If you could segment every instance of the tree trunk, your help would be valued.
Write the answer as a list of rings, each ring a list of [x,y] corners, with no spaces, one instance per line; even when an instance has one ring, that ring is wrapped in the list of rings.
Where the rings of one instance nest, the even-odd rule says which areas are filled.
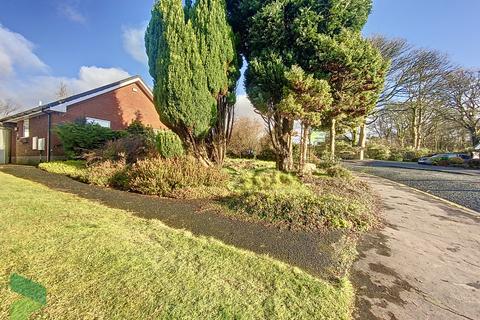
[[[358,146],[356,145],[359,143],[357,138],[357,134],[358,128],[356,127],[354,128],[353,128],[351,132],[352,136],[352,147]]]
[[[364,160],[365,156],[366,142],[366,124],[365,122],[361,125],[360,130],[360,134],[359,145],[360,147],[359,160]]]
[[[309,133],[310,129],[308,125],[302,123],[302,134],[300,144],[300,153],[299,168],[299,172],[302,173],[304,172],[305,164],[307,162],[308,150]]]
[[[480,137],[477,132],[475,128],[471,128],[468,130],[470,135],[471,143],[474,148],[480,143]]]
[[[275,115],[274,118],[273,135],[272,139],[276,139],[273,143],[275,147],[277,160],[277,169],[281,171],[288,172],[293,171],[293,148],[292,141],[293,121],[283,117],[279,115]]]
[[[330,159],[333,160],[335,159],[335,147],[336,129],[336,119],[332,119],[331,121],[330,130]]]
[[[417,112],[417,108],[413,108],[412,128],[412,143],[415,150],[418,150],[419,148],[419,136],[418,123]]]
[[[229,105],[225,96],[219,95],[217,98],[217,117],[216,122],[209,134],[207,140],[207,148],[210,160],[220,166],[223,164],[227,150],[227,145],[231,135],[233,124],[233,106]]]

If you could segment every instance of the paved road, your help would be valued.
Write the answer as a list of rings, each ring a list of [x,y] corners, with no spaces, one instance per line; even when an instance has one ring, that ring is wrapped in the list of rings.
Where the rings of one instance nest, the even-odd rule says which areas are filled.
[[[442,320],[480,320],[480,217],[465,210],[454,207],[434,198],[381,178],[369,176],[367,180],[377,192],[381,194],[384,205],[385,228],[368,234],[358,243],[359,258],[353,266],[352,278],[357,294],[355,318],[374,320],[382,319],[405,320],[429,319]]]
[[[372,160],[368,160],[362,161],[355,160],[351,161],[344,161],[348,165],[365,166],[379,168],[399,168],[428,171],[441,172],[453,173],[462,174],[480,177],[480,170],[468,169],[457,167],[434,166],[432,165],[422,165],[415,162],[406,162],[388,161]]]
[[[453,169],[428,166],[430,167],[421,166],[414,163],[408,163],[404,164],[379,161],[366,161],[364,162],[345,162],[346,166],[353,170],[363,172],[392,180],[415,188],[424,191],[479,212],[480,212],[480,175],[479,171],[460,169]],[[448,172],[440,170],[449,170]]]

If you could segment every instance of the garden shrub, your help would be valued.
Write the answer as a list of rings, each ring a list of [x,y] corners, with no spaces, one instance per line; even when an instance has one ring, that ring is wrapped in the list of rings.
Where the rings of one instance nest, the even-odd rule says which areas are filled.
[[[367,145],[367,147],[366,154],[369,159],[382,160],[388,160],[390,156],[390,148],[387,146],[380,144],[372,143]]]
[[[184,155],[184,150],[182,142],[178,135],[171,131],[165,131],[161,131],[157,133],[156,138],[156,144],[157,150],[162,157],[167,158],[178,157]]]
[[[298,187],[300,183],[299,179],[295,176],[291,174],[282,172],[275,170],[256,169],[249,175],[242,176],[239,180],[239,184],[237,184],[236,189],[241,191],[250,189],[257,190],[270,190],[280,188],[285,188]]]
[[[350,171],[340,165],[336,165],[326,169],[326,174],[331,177],[336,178],[344,179],[348,180],[353,178],[353,177]]]
[[[117,139],[108,141],[100,148],[93,150],[84,153],[83,158],[87,161],[87,165],[92,165],[99,162],[106,161],[116,161],[125,160],[127,164],[132,164],[139,160],[148,157],[155,157],[157,154],[155,143],[155,133],[151,127],[143,125],[139,120],[135,120],[127,127],[125,131],[120,131],[119,137]]]
[[[470,161],[469,159],[468,166],[471,168],[480,169],[480,159],[471,159]]]
[[[352,146],[350,142],[342,141],[338,141],[336,144],[336,156],[341,159],[346,160],[352,160],[356,159],[358,154],[359,148],[357,147]]]
[[[262,148],[260,152],[258,154],[256,158],[260,160],[267,161],[276,161],[276,155],[275,150],[274,150],[271,148]]]
[[[201,165],[196,159],[189,157],[168,158],[168,159],[158,157],[141,160],[132,165],[128,173],[128,186],[130,190],[149,195],[172,196],[172,193],[179,189],[185,188],[220,185],[226,182],[227,178],[226,174],[216,167],[206,167]]]
[[[432,160],[432,165],[439,166],[448,166],[450,164],[448,158],[435,158],[433,159]]]
[[[148,137],[141,135],[127,135],[127,136],[116,140],[107,142],[103,149],[99,151],[102,153],[102,160],[106,160],[117,161],[123,159],[129,164],[134,163],[140,159],[143,159],[150,156],[155,156],[156,154],[154,143]]]
[[[331,159],[330,154],[326,152],[325,152],[315,163],[319,169],[326,169],[335,166],[339,165],[339,159],[337,158]]]
[[[419,158],[427,156],[432,155],[433,152],[431,150],[424,148],[417,150],[413,148],[410,147],[403,150],[403,161],[410,162],[417,162]]]
[[[436,164],[439,166],[449,166],[449,164],[450,164],[448,160],[442,159]]]
[[[322,142],[315,145],[310,146],[310,152],[318,158],[320,159],[325,158],[329,155],[328,147],[326,142]]]
[[[70,177],[76,179],[82,176],[85,169],[85,161],[79,160],[69,160],[65,161],[61,161],[47,162],[41,163],[37,166],[41,169],[48,172],[65,175]]]
[[[127,173],[128,171],[128,167],[125,162],[125,160],[115,161],[108,160],[101,162],[97,163],[88,167],[84,170],[82,174],[79,178],[82,181],[87,183],[105,187],[112,187],[122,189],[127,189],[128,181]]]
[[[404,161],[404,152],[402,150],[396,149],[392,149],[388,160],[393,161]]]
[[[130,124],[125,130],[128,135],[143,136],[153,142],[155,138],[155,133],[152,127],[145,125],[139,120],[135,120],[130,123]]]
[[[366,209],[359,203],[354,201],[350,201],[344,198],[331,195],[318,196],[310,192],[304,192],[282,191],[278,190],[272,191],[265,190],[257,191],[250,190],[235,197],[228,198],[228,204],[232,210],[239,210],[251,218],[258,219],[290,228],[299,228],[309,230],[317,230],[326,227],[341,229],[361,229],[365,227],[362,218],[361,220],[362,212]]]
[[[100,148],[108,141],[118,137],[118,133],[108,128],[103,127],[97,124],[88,123],[84,120],[77,120],[79,121],[65,123],[55,126],[53,130],[58,136],[63,146],[64,152],[69,159],[73,159],[80,158],[83,153],[92,150]]]
[[[463,165],[465,161],[463,161],[465,160],[459,157],[448,158],[449,165],[452,165],[456,166]]]
[[[439,158],[434,158],[432,159],[431,160],[431,164],[434,165],[438,165],[438,163],[439,163],[441,159]]]

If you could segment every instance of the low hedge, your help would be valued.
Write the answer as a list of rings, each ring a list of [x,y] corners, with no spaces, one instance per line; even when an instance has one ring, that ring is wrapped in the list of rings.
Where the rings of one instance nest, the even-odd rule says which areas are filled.
[[[294,175],[280,172],[274,169],[274,164],[270,162],[239,160],[229,160],[225,169],[202,166],[196,159],[184,156],[166,159],[158,157],[141,160],[129,165],[125,160],[99,162],[85,167],[84,162],[59,162],[40,165],[43,170],[69,175],[74,178],[87,183],[150,195],[192,199],[205,198],[221,199],[221,203],[232,209],[231,214],[244,218],[259,220],[290,228],[313,231],[324,228],[347,229],[362,231],[369,229],[374,223],[375,219],[372,196],[368,188],[360,181],[351,176],[349,171],[339,166],[333,166],[325,171],[332,177],[311,175],[300,178]]]
[[[196,187],[221,185],[226,182],[228,175],[215,167],[206,167],[201,165],[196,159],[189,157],[180,157],[167,159],[159,158],[148,159],[139,161],[131,167],[128,173],[128,186],[129,190],[149,195],[168,196],[172,196],[172,193],[180,189]]]
[[[367,145],[367,148],[366,153],[367,157],[371,159],[382,160],[388,160],[390,156],[390,148],[387,146],[380,144],[376,144],[372,143]]]
[[[348,180],[353,178],[353,176],[351,172],[347,169],[339,165],[335,165],[335,166],[330,167],[325,170],[326,174],[331,177],[336,178],[346,179]]]
[[[448,159],[449,165],[458,166],[460,166],[464,164],[465,160],[460,157],[453,157]]]
[[[85,161],[81,160],[68,160],[66,161],[58,161],[41,163],[37,166],[41,169],[53,173],[65,175],[75,179],[77,179],[82,176],[86,167]]]
[[[468,166],[471,168],[478,169],[480,169],[480,159],[472,159],[468,162]]]
[[[84,152],[102,147],[106,142],[119,137],[121,133],[112,130],[101,126],[97,124],[88,123],[85,119],[80,119],[74,122],[70,122],[59,124],[53,127],[53,131],[57,134],[62,144],[65,153],[69,159],[77,159],[81,157]]]
[[[228,175],[216,167],[203,167],[196,159],[189,157],[182,157],[166,159],[159,157],[140,160],[133,164],[127,164],[125,160],[113,161],[108,160],[96,163],[89,166],[85,166],[83,161],[53,162],[39,165],[39,168],[47,171],[66,175],[83,182],[105,187],[110,187],[123,190],[137,192],[142,194],[172,197],[176,197],[175,192],[184,189],[188,189],[193,192],[192,188],[197,188],[226,185]],[[179,192],[186,195],[186,191]],[[208,191],[202,190],[203,194]]]

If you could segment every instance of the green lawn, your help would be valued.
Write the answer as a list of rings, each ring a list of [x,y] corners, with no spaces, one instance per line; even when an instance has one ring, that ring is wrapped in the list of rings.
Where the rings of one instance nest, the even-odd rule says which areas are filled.
[[[264,256],[260,256],[225,245],[215,240],[194,236],[189,233],[172,229],[155,220],[143,220],[121,210],[114,209],[71,195],[51,190],[41,185],[0,173],[0,298],[0,319],[8,318],[9,306],[20,297],[8,289],[9,275],[18,273],[44,285],[48,292],[47,306],[34,314],[36,319],[272,319],[350,319],[354,290],[345,278],[335,285],[317,279],[297,269]]]

